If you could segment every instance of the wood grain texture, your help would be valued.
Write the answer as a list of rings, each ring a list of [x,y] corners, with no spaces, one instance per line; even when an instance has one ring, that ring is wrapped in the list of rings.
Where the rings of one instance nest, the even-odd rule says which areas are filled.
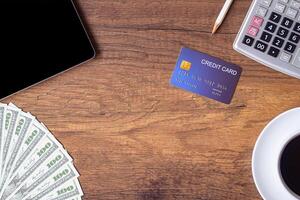
[[[12,102],[37,116],[40,121],[44,122],[70,153],[81,175],[80,180],[87,200],[102,199],[114,200],[121,199],[156,200],[174,199],[225,200],[223,199],[249,200],[260,199],[253,183],[251,172],[251,154],[258,135],[265,125],[275,116],[284,111],[300,105],[300,81],[269,69],[239,54],[232,49],[233,42],[251,1],[247,0],[236,0],[225,21],[216,35],[211,36],[210,31],[223,2],[218,0],[135,0],[76,0],[97,49],[98,55],[96,59],[65,73],[6,99],[5,102]],[[174,88],[169,85],[170,76],[175,64],[181,46],[189,47],[221,58],[240,65],[244,70],[232,103],[227,105]]]

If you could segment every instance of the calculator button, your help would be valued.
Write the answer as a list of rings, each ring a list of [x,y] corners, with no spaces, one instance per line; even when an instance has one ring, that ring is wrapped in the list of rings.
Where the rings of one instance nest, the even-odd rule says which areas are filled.
[[[283,52],[281,52],[280,59],[280,60],[288,63],[288,61],[289,63],[291,59],[291,55],[287,53]]]
[[[259,30],[258,28],[251,26],[250,26],[247,32],[247,34],[251,36],[256,37],[257,34]]]
[[[273,57],[277,57],[279,54],[280,50],[274,47],[270,47],[269,52],[268,50],[268,55],[272,56]]]
[[[280,13],[283,13],[285,9],[286,6],[285,5],[280,3],[276,3],[274,9],[276,11]]]
[[[288,30],[281,27],[278,29],[277,35],[282,36],[280,37],[286,38],[288,34]]]
[[[263,18],[256,16],[254,16],[251,22],[251,25],[258,28],[261,26],[264,20]]]
[[[256,12],[257,15],[261,17],[265,17],[267,13],[267,9],[263,7],[259,7],[257,11]]]
[[[274,33],[277,27],[278,26],[270,22],[268,22],[265,27],[265,30],[270,31],[268,32]]]
[[[294,22],[290,19],[285,17],[282,22],[281,25],[287,27],[287,28],[291,28],[293,23]]]
[[[300,33],[300,23],[296,23],[293,30],[299,33]]]
[[[294,0],[293,0],[290,5],[292,7],[297,8],[295,9],[300,9],[300,2],[298,2]]]
[[[280,38],[276,37],[275,37],[272,44],[277,47],[281,48],[283,46],[284,42],[284,40]]]
[[[254,38],[251,37],[246,35],[243,40],[243,43],[249,46],[253,46],[252,45],[254,41]]]
[[[300,68],[300,49],[298,49],[296,56],[295,56],[293,61],[292,64],[297,67]]]
[[[260,38],[262,40],[266,42],[270,42],[272,37],[272,34],[265,32],[263,32]]]
[[[272,12],[269,19],[274,22],[276,23],[280,23],[279,22],[281,18],[281,15],[274,12]]]
[[[294,9],[290,8],[288,8],[286,14],[288,16],[294,19],[296,18],[298,11]]]
[[[267,44],[263,43],[264,42],[257,41],[254,47],[256,49],[262,52],[265,52],[268,46]]]
[[[271,5],[272,1],[273,0],[261,0],[261,4],[267,7],[269,7]]]
[[[293,53],[295,51],[296,47],[297,46],[289,42],[287,42],[284,48],[284,50],[289,51],[287,52]]]
[[[291,34],[289,38],[289,40],[297,44],[299,42],[300,38],[300,36],[298,34],[292,33]]]

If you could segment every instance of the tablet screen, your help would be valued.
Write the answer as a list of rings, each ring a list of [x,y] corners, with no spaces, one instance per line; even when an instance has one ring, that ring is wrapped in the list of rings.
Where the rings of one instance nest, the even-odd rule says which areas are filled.
[[[1,31],[1,58],[0,99],[41,81],[81,63],[94,57],[95,53],[90,41],[78,15],[73,3],[71,0],[28,0],[24,1],[6,0],[1,3],[0,9]]]

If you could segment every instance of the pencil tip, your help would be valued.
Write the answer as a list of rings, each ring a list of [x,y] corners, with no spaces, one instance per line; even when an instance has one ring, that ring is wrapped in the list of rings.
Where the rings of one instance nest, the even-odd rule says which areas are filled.
[[[211,32],[212,36],[217,30],[218,29],[218,25],[216,24],[214,24],[214,26],[212,30],[212,34]]]

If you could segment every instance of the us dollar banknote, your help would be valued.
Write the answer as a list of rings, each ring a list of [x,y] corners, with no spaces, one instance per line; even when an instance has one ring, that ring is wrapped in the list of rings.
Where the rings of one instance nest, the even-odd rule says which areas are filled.
[[[8,107],[5,109],[4,116],[4,120],[3,139],[3,144],[1,152],[2,156],[1,168],[1,172],[2,176],[1,177],[0,182],[2,182],[2,179],[5,162],[7,157],[9,148],[11,143],[12,135],[13,137],[13,132],[15,128],[16,123],[19,113],[20,110],[16,108],[12,107]]]
[[[30,157],[24,161],[22,165],[19,168],[11,179],[8,184],[5,185],[4,192],[2,193],[1,200],[6,198],[13,192],[19,188],[22,184],[31,174],[35,172],[38,167],[57,150],[59,149],[63,149],[62,147],[54,138],[50,137],[46,137],[41,141],[39,143],[33,151]]]
[[[19,152],[21,146],[20,146],[25,137],[26,134],[29,127],[33,121],[34,117],[26,113],[20,113],[18,117],[16,124],[15,129],[12,136],[11,143],[8,150],[7,157],[7,158],[4,165],[3,172],[2,180],[0,184],[0,188],[5,188],[3,187],[6,181],[9,176],[14,163],[18,152]]]
[[[68,181],[78,177],[79,175],[72,163],[67,163],[46,179],[38,186],[27,195],[23,198],[26,200],[38,200],[45,196]]]
[[[8,104],[9,105],[0,103],[0,200],[82,200],[83,194],[79,181],[79,174],[73,164],[73,159],[68,153],[63,146],[48,129],[44,124],[40,122],[30,112],[25,112],[12,103]]]
[[[42,194],[40,200],[58,200],[72,199],[81,198],[79,197],[83,196],[83,192],[81,188],[80,184],[77,178],[75,178],[70,180],[58,187],[49,192],[47,195],[42,196]]]
[[[20,145],[20,147],[19,151],[16,156],[15,161],[15,163],[13,164],[11,172],[8,180],[12,180],[11,179],[22,165],[31,155],[32,153],[37,151],[37,145],[41,143],[39,142],[45,138],[48,138],[48,142],[50,140],[55,140],[55,138],[49,134],[47,130],[45,130],[42,126],[35,122],[33,123],[32,123],[27,132],[24,139]]]
[[[4,120],[4,116],[6,105],[1,103],[0,104],[0,161],[2,161],[2,153],[3,139],[4,136],[3,135]],[[1,163],[0,166],[0,179],[1,181],[2,168]]]

